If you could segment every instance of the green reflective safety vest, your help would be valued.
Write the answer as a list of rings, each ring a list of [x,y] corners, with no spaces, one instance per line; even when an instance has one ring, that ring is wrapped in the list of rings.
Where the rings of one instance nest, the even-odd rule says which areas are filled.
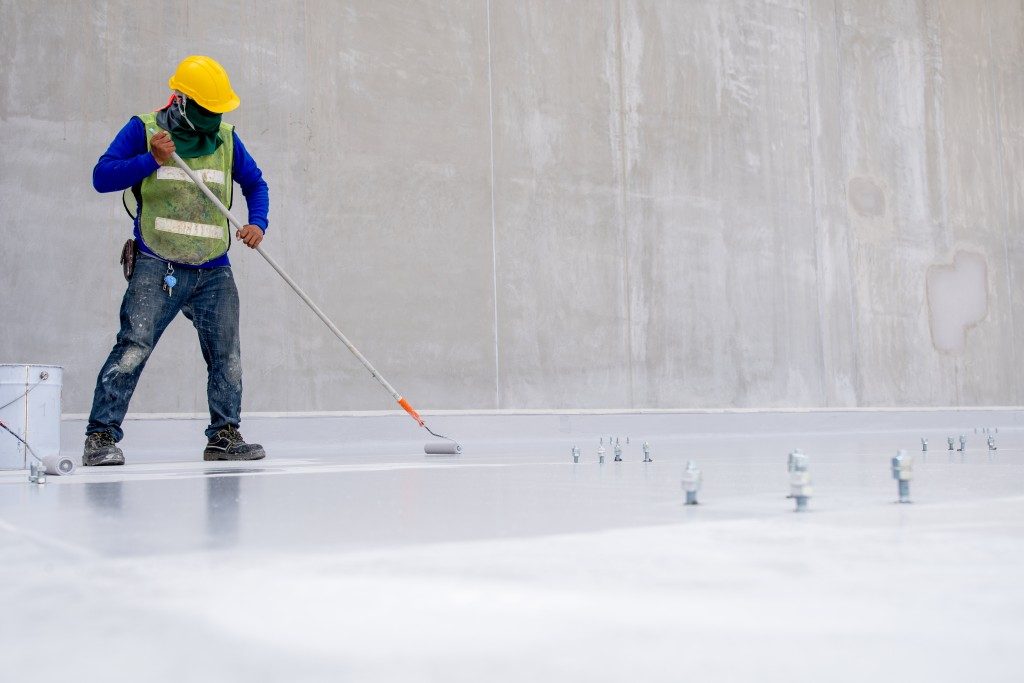
[[[228,221],[187,175],[172,159],[141,182],[141,204],[140,231],[145,244],[160,257],[175,262],[198,265],[223,255],[230,247],[230,233]],[[231,205],[233,154],[233,126],[221,122],[219,134],[223,143],[210,155],[183,160],[227,207]],[[144,122],[147,136],[147,149],[151,149],[150,140],[161,129],[157,126],[155,112],[137,116]]]

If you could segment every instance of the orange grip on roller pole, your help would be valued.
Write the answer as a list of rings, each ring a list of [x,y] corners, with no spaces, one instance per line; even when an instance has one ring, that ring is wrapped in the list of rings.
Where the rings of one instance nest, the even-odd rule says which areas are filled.
[[[408,402],[405,398],[400,398],[398,402],[406,412],[410,414],[417,422],[421,427],[425,426],[424,422],[417,412]]]

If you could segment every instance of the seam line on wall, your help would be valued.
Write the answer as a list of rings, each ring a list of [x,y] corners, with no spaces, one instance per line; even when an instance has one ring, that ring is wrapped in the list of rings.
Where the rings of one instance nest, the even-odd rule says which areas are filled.
[[[950,223],[949,186],[945,145],[945,117],[944,82],[945,64],[942,48],[942,8],[936,8],[935,12],[930,11],[931,0],[922,0],[920,7],[923,37],[926,51],[926,77],[925,87],[931,91],[932,125],[936,158],[936,165],[929,168],[928,175],[935,174],[939,192],[938,215],[937,220],[929,206],[929,211],[933,224],[937,223],[939,230],[933,240],[937,253],[945,250],[951,257],[955,255],[957,240]],[[941,367],[949,366],[952,370],[952,390],[957,404],[962,403],[961,380],[961,359],[955,357],[949,360],[943,359],[939,361]],[[924,280],[921,285],[923,300],[927,307],[927,267]],[[929,144],[926,130],[925,137],[926,151]],[[935,345],[930,336],[929,343]],[[986,280],[986,293],[989,286]]]
[[[624,71],[622,17],[622,1],[617,0],[615,17],[616,25],[616,56],[618,76],[619,133],[620,149],[620,199],[621,203],[620,226],[622,234],[622,256],[624,309],[626,328],[625,340],[626,362],[630,407],[636,407],[634,380],[634,362],[632,344],[632,322],[631,309],[632,305],[629,260],[630,256],[627,215],[627,195],[626,122],[624,92]]]
[[[927,52],[926,59],[927,77],[926,87],[932,88],[933,126],[936,154],[938,158],[936,173],[939,186],[939,215],[936,221],[943,231],[941,237],[945,239],[944,248],[951,253],[955,240],[949,230],[949,217],[948,184],[944,140],[945,122],[943,96],[943,73],[944,61],[942,50],[941,17],[935,17],[929,10],[929,1],[925,0],[921,5],[922,28]]]
[[[1013,275],[1007,239],[1007,231],[1010,225],[1009,202],[1005,172],[1006,159],[1001,116],[996,96],[997,82],[995,71],[995,51],[992,33],[992,24],[993,18],[990,11],[987,22],[989,50],[989,76],[992,82],[991,86],[992,90],[991,100],[996,123],[996,139],[999,156],[1000,193],[1003,207],[1002,227],[1001,232],[1006,272],[1007,292],[1006,308],[1008,312],[1009,322],[1012,366],[1016,368],[1016,341],[1015,318],[1013,308],[1013,298],[1014,292]]]
[[[809,167],[811,202],[811,217],[814,235],[816,266],[815,270],[816,288],[816,299],[819,330],[818,339],[821,358],[821,374],[819,380],[823,400],[826,406],[833,405],[834,387],[829,382],[834,382],[835,375],[831,354],[832,343],[826,345],[826,334],[831,339],[831,334],[826,331],[827,325],[825,307],[822,294],[822,277],[823,261],[821,233],[825,225],[818,225],[819,205],[817,194],[817,168],[818,158],[816,154],[815,131],[813,127],[814,116],[811,105],[810,47],[809,42],[810,0],[805,0],[803,24],[803,55],[805,78],[805,105],[807,120]],[[820,91],[818,95],[820,101]]]
[[[486,0],[487,66],[489,105],[489,142],[490,164],[490,198],[492,249],[492,263],[494,323],[495,391],[495,408],[501,408],[500,387],[500,366],[499,343],[497,267],[495,196],[494,126],[494,113],[492,67],[491,27],[490,0]]]
[[[1024,412],[1024,405],[983,405],[891,406],[849,406],[818,407],[814,406],[785,407],[711,408],[579,408],[569,409],[527,408],[492,410],[488,409],[443,409],[418,411],[423,415],[442,417],[489,416],[500,417],[524,416],[653,415],[737,415],[760,414],[838,414],[857,413],[866,414],[901,413],[941,413]],[[244,411],[240,414],[246,419],[334,419],[395,417],[404,425],[407,417],[403,410],[365,410],[361,411]],[[209,421],[209,413],[140,413],[127,413],[123,421],[180,421],[184,420]],[[89,413],[68,413],[61,415],[61,422],[80,422],[89,420]],[[1007,424],[1002,429],[1018,429],[1019,425]]]
[[[840,174],[842,193],[842,205],[843,227],[846,233],[846,246],[847,268],[851,284],[848,290],[849,301],[848,306],[850,318],[850,330],[852,349],[851,369],[855,403],[860,406],[862,399],[862,380],[859,368],[860,349],[858,319],[858,299],[855,286],[856,272],[853,253],[855,237],[849,215],[847,183],[848,170],[845,146],[843,58],[842,32],[840,26],[840,7],[839,0],[833,0],[833,20],[836,57],[836,85],[839,98],[838,117]]]

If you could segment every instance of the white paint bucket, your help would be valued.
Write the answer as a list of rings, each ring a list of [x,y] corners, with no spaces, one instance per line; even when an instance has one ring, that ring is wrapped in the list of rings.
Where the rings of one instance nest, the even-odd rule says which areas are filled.
[[[27,442],[38,458],[43,458],[60,455],[60,439],[62,367],[50,365],[30,365],[0,364],[0,407],[0,420],[12,431]],[[32,458],[23,444],[5,430],[0,429],[0,469],[28,469]]]

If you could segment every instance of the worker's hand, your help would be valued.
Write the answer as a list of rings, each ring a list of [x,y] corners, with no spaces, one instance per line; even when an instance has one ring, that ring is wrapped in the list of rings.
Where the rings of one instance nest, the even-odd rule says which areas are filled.
[[[154,158],[161,166],[167,163],[175,149],[174,143],[170,135],[167,131],[160,131],[152,137],[150,142],[151,148],[151,153]]]
[[[244,226],[236,232],[236,238],[240,240],[247,246],[251,248],[256,248],[262,241],[264,234],[262,230],[256,225],[250,224]]]

